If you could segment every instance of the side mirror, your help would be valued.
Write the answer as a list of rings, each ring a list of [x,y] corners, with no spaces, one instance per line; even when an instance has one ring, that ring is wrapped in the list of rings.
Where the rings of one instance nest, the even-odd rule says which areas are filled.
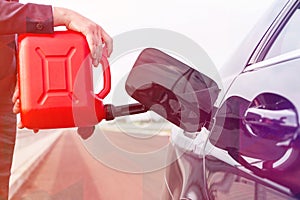
[[[128,94],[143,105],[148,109],[153,111],[160,115],[164,118],[188,132],[200,131],[202,127],[210,122],[214,108],[213,106],[218,96],[220,90],[217,85],[213,80],[201,73],[176,59],[161,51],[153,48],[147,48],[141,52],[134,65],[127,79],[125,87]]]

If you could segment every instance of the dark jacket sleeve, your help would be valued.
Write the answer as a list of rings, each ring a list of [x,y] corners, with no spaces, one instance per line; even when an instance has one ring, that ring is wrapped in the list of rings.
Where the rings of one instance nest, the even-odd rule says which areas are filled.
[[[53,33],[53,19],[52,6],[28,3],[29,4],[23,4],[16,2],[12,1],[0,0],[0,34],[8,34],[31,33]]]

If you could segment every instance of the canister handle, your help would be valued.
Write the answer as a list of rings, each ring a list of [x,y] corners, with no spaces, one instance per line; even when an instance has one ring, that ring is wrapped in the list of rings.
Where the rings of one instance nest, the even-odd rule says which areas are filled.
[[[96,94],[100,99],[104,99],[107,96],[111,89],[111,76],[109,63],[107,58],[108,56],[107,48],[104,45],[102,52],[102,58],[100,62],[101,66],[102,64],[103,76],[103,87],[101,91],[97,94]]]

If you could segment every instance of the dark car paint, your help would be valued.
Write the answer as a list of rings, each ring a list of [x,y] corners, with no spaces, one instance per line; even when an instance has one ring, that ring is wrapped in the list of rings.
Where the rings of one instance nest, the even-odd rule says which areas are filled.
[[[244,122],[247,109],[253,102],[254,97],[249,99],[239,96],[225,95],[216,114],[214,126],[210,127],[211,134],[209,140],[212,144],[221,149],[226,151],[240,165],[234,166],[229,164],[211,155],[197,155],[188,152],[180,153],[180,157],[168,167],[166,174],[166,188],[165,199],[276,199],[293,199],[300,198],[299,165],[300,160],[299,151],[300,145],[299,143],[298,128],[292,129],[295,136],[287,146],[282,145],[278,145],[279,141],[272,139],[268,136],[259,138],[250,135]],[[237,78],[247,67],[262,60],[271,44],[278,33],[289,18],[294,9],[299,5],[299,1],[277,1],[274,5],[253,30],[241,45],[237,51],[239,56],[231,59],[220,71],[221,76],[224,77],[224,88],[229,88]],[[277,168],[272,166],[274,162],[284,156],[288,148],[293,148],[293,151],[289,158],[292,161]],[[255,162],[249,163],[243,156],[251,157],[260,160],[261,167],[257,167]],[[176,141],[174,141],[174,149],[169,155],[178,156],[180,150],[176,146]],[[289,105],[288,109],[295,109],[293,102]],[[274,95],[281,95],[274,93]]]

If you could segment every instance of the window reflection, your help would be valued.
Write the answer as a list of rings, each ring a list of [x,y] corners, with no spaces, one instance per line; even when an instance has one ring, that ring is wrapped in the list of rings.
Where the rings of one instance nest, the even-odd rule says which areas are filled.
[[[300,23],[300,8],[298,7],[288,22],[278,36],[270,49],[267,54],[265,58],[266,59],[281,55],[288,52],[299,49],[300,47],[300,38],[299,40],[300,31],[299,27]]]

